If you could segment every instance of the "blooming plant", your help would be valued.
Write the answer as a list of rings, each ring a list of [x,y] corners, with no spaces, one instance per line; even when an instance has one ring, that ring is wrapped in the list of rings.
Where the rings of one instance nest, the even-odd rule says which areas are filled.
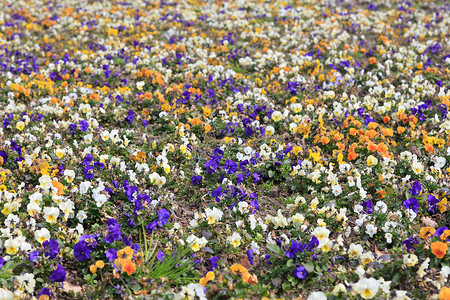
[[[244,298],[267,299],[410,299],[449,299],[450,191],[449,187],[450,133],[450,52],[448,38],[450,7],[447,1],[338,1],[332,4],[319,1],[146,1],[17,1],[2,1],[0,27],[0,299],[145,299]]]

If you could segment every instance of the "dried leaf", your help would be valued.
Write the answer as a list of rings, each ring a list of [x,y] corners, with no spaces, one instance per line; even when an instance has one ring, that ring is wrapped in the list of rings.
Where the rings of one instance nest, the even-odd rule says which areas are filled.
[[[68,292],[73,291],[75,295],[76,294],[82,291],[82,287],[81,286],[77,286],[70,284],[67,280],[63,285],[63,292],[67,293]]]
[[[421,220],[424,225],[435,228],[437,226],[437,222],[436,222],[430,218],[428,217],[422,217]]]
[[[243,257],[245,258],[241,259],[239,263],[243,266],[248,269],[252,267],[252,265],[251,265],[249,260],[248,257]]]
[[[281,284],[281,279],[279,278],[272,278],[271,280],[273,285],[276,287],[279,287]]]
[[[215,252],[209,247],[202,247],[201,250],[205,252],[213,254]]]
[[[202,232],[202,236],[206,238],[208,241],[212,235],[212,233],[208,231],[203,230]]]

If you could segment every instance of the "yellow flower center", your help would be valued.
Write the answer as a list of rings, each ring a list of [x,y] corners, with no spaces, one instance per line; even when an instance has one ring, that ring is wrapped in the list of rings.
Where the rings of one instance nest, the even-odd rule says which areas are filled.
[[[16,254],[17,253],[17,249],[14,247],[9,247],[8,249],[7,247],[6,253],[10,255]]]
[[[47,222],[52,223],[56,223],[56,217],[52,215],[49,215],[46,220]]]
[[[361,294],[362,297],[365,298],[372,298],[374,296],[371,290],[369,289],[365,289]]]

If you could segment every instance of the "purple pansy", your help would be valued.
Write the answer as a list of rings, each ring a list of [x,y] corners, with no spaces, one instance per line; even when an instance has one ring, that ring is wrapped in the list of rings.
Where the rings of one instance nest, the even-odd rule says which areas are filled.
[[[407,248],[407,252],[410,252],[410,250],[414,251],[415,249],[414,245],[418,244],[420,242],[419,240],[412,237],[410,237],[402,242],[403,245]]]
[[[293,274],[294,276],[300,279],[305,279],[308,273],[305,268],[306,267],[300,266],[299,266],[294,270]]]
[[[168,220],[170,216],[170,214],[168,210],[164,208],[158,211],[158,226],[161,227],[166,224],[167,224]]]
[[[307,251],[310,251],[317,247],[319,245],[319,241],[317,237],[313,235],[307,247],[306,248]]]
[[[435,197],[432,195],[427,195],[427,200],[430,207],[429,211],[435,212],[435,208],[436,206],[439,202],[439,200]]]
[[[108,222],[108,234],[105,238],[104,241],[107,243],[113,243],[113,242],[121,239],[121,225],[119,224],[118,223],[116,219],[109,219]]]
[[[255,264],[254,263],[253,253],[253,249],[250,249],[246,251],[247,255],[247,256],[251,265]]]
[[[90,165],[91,161],[92,163],[93,157],[91,154],[89,154],[85,156],[83,160],[82,165],[86,166],[89,165]]]
[[[415,180],[414,180],[410,189],[409,190],[409,191],[413,197],[414,196],[419,195],[422,189],[422,187],[419,181]]]
[[[298,243],[294,241],[292,241],[290,246],[287,252],[286,253],[286,257],[291,258],[295,258],[296,254],[298,253],[302,253],[304,250],[308,245],[306,244]]]
[[[52,259],[56,257],[59,253],[59,244],[56,240],[52,239],[51,239],[44,241],[43,244],[42,244],[44,248],[44,255],[50,259]]]
[[[39,296],[48,296],[50,298],[52,294],[49,288],[44,288],[40,291]]]
[[[363,207],[363,211],[368,214],[371,214],[373,211],[374,204],[373,203],[371,200],[366,200],[368,201],[363,201],[362,205]]]
[[[94,167],[92,166],[85,166],[83,169],[83,174],[84,172],[85,179],[93,179],[94,177]]]
[[[87,130],[89,126],[89,123],[85,120],[81,120],[79,126],[80,131],[84,131],[83,132]]]
[[[211,266],[211,271],[212,271],[216,268],[218,267],[218,263],[217,263],[219,259],[217,256],[213,256],[213,257],[207,260],[210,262]]]
[[[54,282],[64,282],[66,279],[66,272],[64,268],[60,265],[58,264],[56,270],[52,271],[50,276],[49,279]]]
[[[196,175],[192,177],[191,180],[193,185],[197,185],[201,183],[202,179],[203,179],[201,175]]]
[[[412,209],[416,214],[419,207],[419,203],[417,199],[412,197],[408,199],[404,201],[403,202],[403,206],[407,209]]]
[[[118,258],[117,254],[117,250],[113,248],[106,250],[106,257],[110,263],[111,262],[113,261],[117,258]]]

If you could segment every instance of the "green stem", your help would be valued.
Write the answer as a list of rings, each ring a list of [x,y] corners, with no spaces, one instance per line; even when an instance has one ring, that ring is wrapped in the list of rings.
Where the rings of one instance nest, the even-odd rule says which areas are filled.
[[[125,287],[126,287],[127,291],[129,294],[133,299],[137,299],[130,289],[121,276],[120,277],[120,278]]]
[[[144,223],[142,223],[143,234],[144,240],[145,253],[147,254],[148,252],[148,247],[147,243],[146,234],[145,230]],[[145,260],[147,259],[145,258],[144,258]]]

